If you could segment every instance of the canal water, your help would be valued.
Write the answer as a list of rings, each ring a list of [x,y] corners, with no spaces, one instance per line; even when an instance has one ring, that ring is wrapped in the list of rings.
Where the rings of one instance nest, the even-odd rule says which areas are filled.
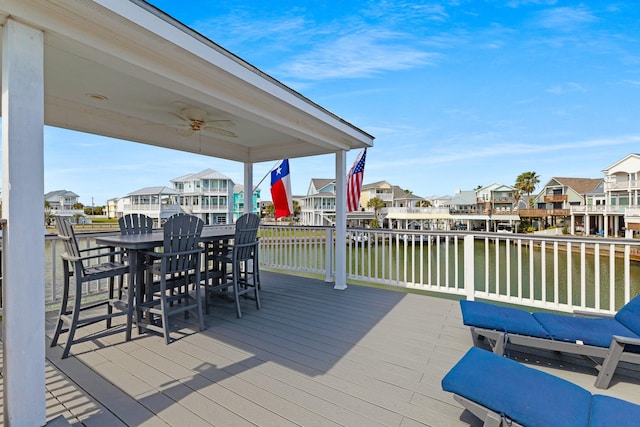
[[[543,250],[539,244],[530,247],[523,244],[519,261],[517,246],[501,240],[496,251],[496,243],[492,238],[488,244],[483,240],[475,240],[474,245],[474,282],[476,291],[498,292],[502,295],[519,296],[526,299],[533,293],[534,299],[550,302],[569,303],[569,294],[573,305],[581,305],[583,297],[586,307],[595,307],[596,295],[599,295],[600,307],[608,310],[612,291],[609,285],[612,275],[608,246],[604,245],[597,262],[593,251],[586,251],[584,258],[585,270],[581,269],[582,260],[578,245],[573,245],[569,261],[566,249],[559,248],[556,258],[552,244],[547,244]],[[346,251],[349,257],[348,272],[360,276],[381,278],[390,281],[399,281],[455,287],[463,287],[464,275],[464,257],[463,242],[460,238],[457,244],[451,238],[449,242],[431,243],[431,251],[427,250],[428,245],[396,244],[351,247]],[[613,290],[616,310],[624,304],[624,259],[615,255],[613,266]],[[629,271],[631,297],[640,293],[640,263],[631,260]],[[457,251],[457,274],[454,260]],[[404,259],[408,261],[405,275]],[[600,286],[596,288],[597,278]]]
[[[593,252],[585,255],[585,271],[581,271],[581,257],[579,252],[572,251],[569,270],[566,250],[558,250],[557,268],[554,264],[555,255],[552,246],[548,245],[543,252],[539,245],[530,248],[524,244],[521,251],[521,274],[518,278],[518,247],[512,244],[507,246],[504,240],[500,242],[497,251],[493,240],[487,245],[484,240],[476,240],[474,246],[475,269],[475,290],[496,293],[496,286],[501,294],[529,298],[532,292],[536,300],[541,300],[544,292],[546,301],[553,302],[556,292],[559,303],[566,304],[570,293],[572,305],[580,305],[584,293],[585,306],[593,307],[598,293],[601,307],[608,310],[611,292],[609,284],[611,275],[610,259],[606,250],[601,250],[597,265]],[[393,282],[409,282],[463,288],[464,274],[464,260],[463,241],[459,238],[457,245],[452,238],[448,241],[432,242],[430,252],[427,245],[395,244],[351,246],[347,248],[347,271],[350,275]],[[308,248],[297,246],[296,265],[291,265],[291,269],[300,269],[300,264],[324,266],[324,243]],[[615,305],[616,309],[622,306],[624,298],[624,265],[622,257],[615,257],[613,266]],[[59,255],[64,249],[59,241],[56,247],[55,273],[56,290],[49,286],[46,290],[46,297],[49,302],[58,297],[62,287],[62,266]],[[640,263],[632,260],[629,271],[632,296],[640,293]],[[53,276],[52,252],[51,246],[55,242],[46,240],[45,279],[49,284]],[[278,256],[273,248],[264,245],[261,249],[261,259],[268,262]],[[596,277],[599,277],[600,287],[596,290]],[[457,251],[457,275],[454,261]],[[405,275],[405,256],[408,262]],[[92,290],[97,290],[94,283]]]

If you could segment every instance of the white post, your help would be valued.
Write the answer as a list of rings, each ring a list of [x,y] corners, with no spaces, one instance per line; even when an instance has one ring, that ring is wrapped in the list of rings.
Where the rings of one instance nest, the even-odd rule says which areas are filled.
[[[329,283],[333,281],[333,232],[331,228],[326,228],[325,243],[325,282]]]
[[[43,138],[44,116],[44,54],[43,33],[9,18],[3,26],[2,33],[2,184],[3,214],[8,222],[4,231],[3,312],[3,332],[4,426],[43,426],[46,422],[45,371],[45,322],[44,261],[45,257],[44,238],[44,183]]]
[[[253,213],[253,163],[245,162],[244,165],[244,213]]]
[[[335,247],[336,262],[335,275],[335,280],[334,289],[343,290],[347,288],[346,279],[346,151],[341,150],[336,153],[336,224]]]
[[[475,272],[474,249],[474,235],[464,235],[464,284],[467,297],[467,300],[473,301],[475,296],[475,277],[474,272]]]

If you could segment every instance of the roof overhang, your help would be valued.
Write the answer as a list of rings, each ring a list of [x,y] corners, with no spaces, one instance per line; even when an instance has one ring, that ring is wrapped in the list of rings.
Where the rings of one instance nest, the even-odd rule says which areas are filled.
[[[10,18],[43,31],[45,44],[45,123],[52,126],[248,163],[276,160],[285,157],[303,157],[372,146],[373,137],[312,102],[154,7],[141,0],[55,0],[45,1],[3,0],[0,4],[0,23]],[[206,112],[208,120],[229,120],[233,125],[225,129],[234,133],[236,137],[224,136],[207,129],[183,137],[187,126],[178,116],[184,108],[194,108]]]

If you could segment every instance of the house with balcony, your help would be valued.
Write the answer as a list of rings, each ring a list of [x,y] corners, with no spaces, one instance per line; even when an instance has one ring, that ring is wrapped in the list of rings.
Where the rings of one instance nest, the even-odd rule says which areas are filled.
[[[182,211],[178,203],[178,192],[166,186],[154,186],[152,187],[145,187],[127,194],[127,196],[116,200],[114,209],[115,213],[114,217],[121,217],[128,214],[143,214],[153,219],[157,227],[170,217]],[[112,208],[108,207],[108,215],[111,215]],[[109,207],[114,204],[108,203]]]
[[[310,182],[306,195],[299,199],[300,207],[300,224],[311,226],[335,226],[336,204],[335,179],[326,179],[312,178]]]
[[[236,183],[233,187],[233,220],[234,222],[241,216],[246,212],[244,210],[245,206],[245,197],[244,186]],[[260,190],[256,189],[253,193],[251,203],[251,212],[256,213],[260,213]]]
[[[636,236],[640,233],[640,154],[632,153],[603,170],[604,176],[602,188],[602,193],[594,192],[587,197],[584,206],[572,207],[571,212],[572,218],[582,217],[585,225],[584,234],[597,234],[605,236],[624,236],[630,238]]]
[[[581,230],[584,226],[583,217],[572,215],[572,208],[585,205],[587,198],[587,194],[593,193],[602,183],[602,178],[587,178],[553,177],[545,184],[537,195],[532,198],[532,207],[519,210],[520,216],[534,222],[538,222],[540,229],[567,225],[574,231],[570,233],[575,234],[576,228]]]
[[[45,207],[45,214],[52,216],[59,216],[68,217],[73,222],[83,223],[86,221],[84,211],[82,208],[78,209],[79,201],[79,197],[75,192],[64,190],[57,190],[49,192],[44,195]]]
[[[196,216],[202,219],[206,225],[227,224],[233,222],[233,192],[234,182],[228,177],[211,169],[206,169],[197,173],[188,174],[171,180],[173,190],[177,192],[177,200],[183,212]]]

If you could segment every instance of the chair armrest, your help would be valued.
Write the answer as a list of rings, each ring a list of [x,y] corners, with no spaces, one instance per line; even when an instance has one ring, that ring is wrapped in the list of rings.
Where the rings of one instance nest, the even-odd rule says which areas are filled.
[[[97,254],[78,257],[72,256],[66,253],[61,253],[61,258],[67,261],[73,262],[82,261],[107,257],[111,256],[122,255],[126,252],[120,250],[116,251],[105,252]]]
[[[614,335],[612,339],[622,344],[629,345],[633,345],[640,346],[640,338],[627,337]]]
[[[580,310],[574,310],[573,313],[574,316],[586,317],[607,318],[611,318],[615,317],[615,314],[609,313],[601,313],[588,311]]]

